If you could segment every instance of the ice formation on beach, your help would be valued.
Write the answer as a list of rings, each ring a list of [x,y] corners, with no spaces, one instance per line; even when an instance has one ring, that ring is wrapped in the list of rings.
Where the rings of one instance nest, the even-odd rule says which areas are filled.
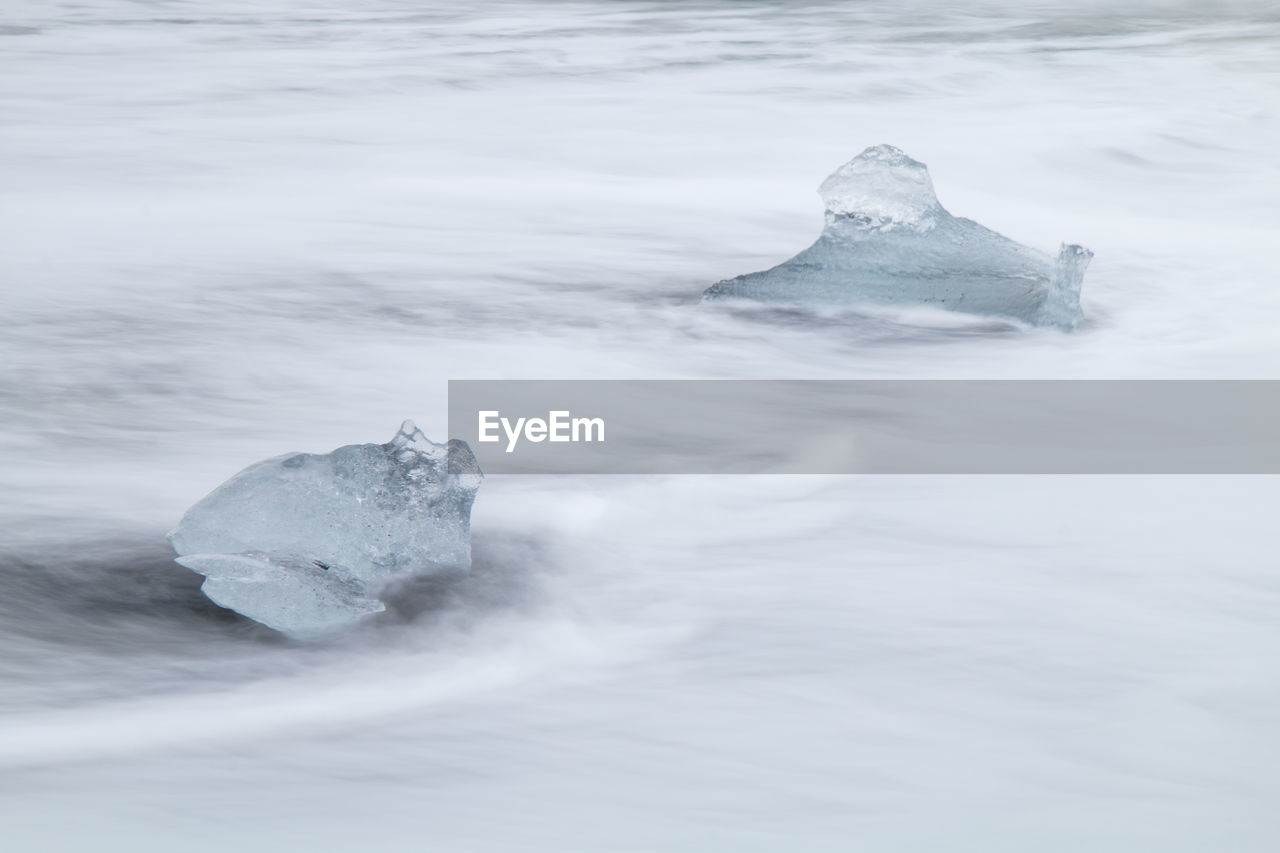
[[[191,508],[169,536],[180,564],[207,577],[202,589],[211,600],[284,633],[303,638],[334,632],[384,608],[378,593],[397,580],[421,574],[469,568],[470,562],[470,510],[483,476],[467,443],[457,440],[437,445],[407,420],[389,443],[342,446],[328,454],[293,453],[260,462],[238,473]]]
[[[961,312],[1012,318],[1033,324],[1073,329],[1081,319],[1080,294],[1082,279],[1093,252],[1078,245],[1062,245],[1056,258],[1015,242],[968,219],[951,216],[938,202],[926,166],[893,146],[879,145],[865,150],[826,179],[819,188],[826,207],[826,225],[819,239],[809,248],[777,267],[719,282],[705,292],[704,299],[738,298],[770,302],[825,304],[925,304]]]

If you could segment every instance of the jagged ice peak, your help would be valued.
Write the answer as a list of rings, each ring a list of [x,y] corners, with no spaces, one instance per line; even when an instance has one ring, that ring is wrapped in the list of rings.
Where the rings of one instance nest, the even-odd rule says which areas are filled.
[[[926,166],[892,145],[879,145],[867,148],[824,180],[819,189],[828,213],[836,217],[850,217],[862,224],[875,227],[900,226],[928,227],[936,213],[941,210]]]

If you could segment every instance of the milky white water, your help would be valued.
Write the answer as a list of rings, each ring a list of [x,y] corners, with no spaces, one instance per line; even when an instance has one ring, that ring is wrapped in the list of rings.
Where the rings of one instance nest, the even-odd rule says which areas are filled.
[[[448,378],[1279,378],[1280,16],[1266,4],[982,4],[964,13],[928,4],[86,2],[7,1],[0,15],[0,842],[13,850],[1273,850],[1280,831],[1279,482],[1268,477],[489,478],[473,512],[475,569],[466,582],[425,582],[370,628],[322,646],[298,646],[208,603],[162,539],[186,508],[235,471],[265,456],[388,439],[406,416],[441,438]],[[891,142],[927,164],[946,208],[1048,252],[1065,239],[1097,252],[1084,285],[1085,325],[1074,335],[917,311],[825,315],[709,309],[696,302],[710,282],[777,264],[809,244],[822,227],[818,182],[864,146]]]

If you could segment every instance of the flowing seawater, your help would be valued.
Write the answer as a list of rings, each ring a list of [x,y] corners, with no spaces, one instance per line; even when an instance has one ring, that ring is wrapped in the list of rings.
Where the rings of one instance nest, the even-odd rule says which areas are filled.
[[[448,378],[1278,378],[1275,236],[1280,227],[1280,17],[1265,4],[1002,5],[607,3],[372,4],[11,2],[0,20],[0,759],[0,814],[17,849],[141,849],[316,848],[812,850],[869,849],[1268,849],[1280,747],[1269,712],[1280,698],[1275,478],[490,477],[474,512],[475,571],[464,583],[424,582],[370,629],[321,646],[296,646],[207,602],[162,539],[187,507],[244,465],[282,452],[388,439],[406,416],[440,438]],[[822,314],[706,309],[697,297],[712,282],[779,263],[809,244],[822,227],[816,185],[849,156],[886,142],[927,163],[943,205],[1032,247],[1078,241],[1097,252],[1084,285],[1086,323],[1075,335],[914,311]]]

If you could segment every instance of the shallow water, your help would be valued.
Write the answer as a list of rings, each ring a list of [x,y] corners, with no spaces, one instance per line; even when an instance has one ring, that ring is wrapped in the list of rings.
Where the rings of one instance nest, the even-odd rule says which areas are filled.
[[[9,4],[0,35],[0,562],[0,814],[16,849],[267,849],[281,846],[563,850],[1268,849],[1276,831],[1280,630],[1275,478],[490,477],[476,500],[473,575],[406,588],[384,620],[329,645],[297,646],[208,603],[162,541],[185,508],[243,465],[282,452],[388,439],[405,416],[440,437],[448,378],[1280,378],[1274,236],[1280,228],[1280,17],[1265,5],[986,5],[964,13],[923,5],[472,3],[464,10],[384,2],[344,6],[220,2]],[[820,313],[699,306],[708,283],[775,264],[807,246],[822,228],[817,183],[857,151],[884,141],[927,163],[943,205],[1032,247],[1081,242],[1098,253],[1084,282],[1085,326],[1072,335],[926,311]]]

